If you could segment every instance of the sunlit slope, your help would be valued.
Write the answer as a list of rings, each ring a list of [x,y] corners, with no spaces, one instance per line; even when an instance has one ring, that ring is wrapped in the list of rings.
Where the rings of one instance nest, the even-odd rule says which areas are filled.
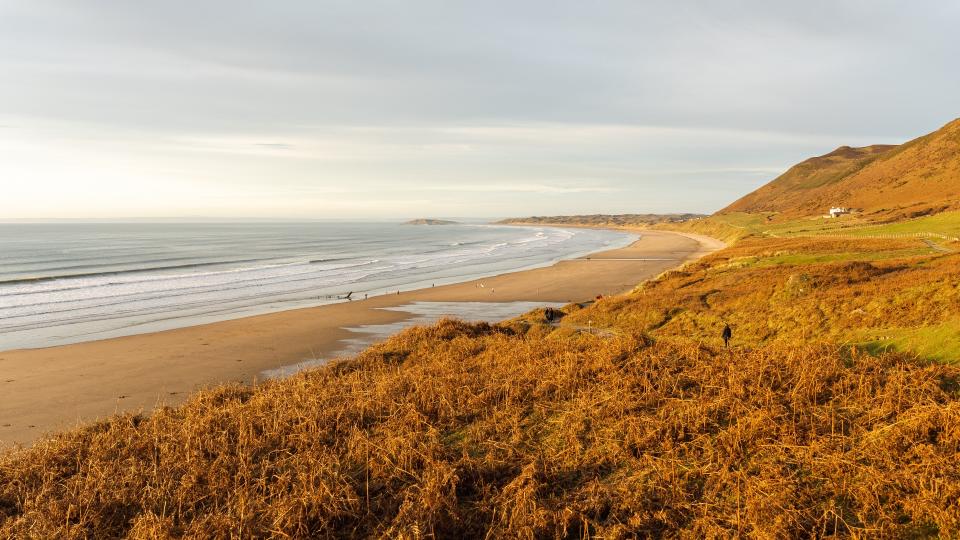
[[[842,147],[826,155],[809,159],[793,167],[775,180],[740,199],[719,212],[723,214],[737,212],[762,213],[776,213],[775,220],[822,215],[831,207],[840,206],[861,210],[864,216],[875,220],[886,221],[921,216],[951,209],[960,209],[960,119],[953,121],[937,131],[899,146],[877,145],[860,148]]]
[[[720,211],[720,213],[746,212],[751,213],[785,212],[795,206],[799,198],[805,198],[818,191],[823,190],[849,177],[882,155],[896,147],[889,145],[875,145],[861,148],[841,147],[825,155],[808,159],[792,167],[778,178],[747,195]],[[818,211],[816,206],[812,211]],[[825,213],[820,208],[819,213]]]

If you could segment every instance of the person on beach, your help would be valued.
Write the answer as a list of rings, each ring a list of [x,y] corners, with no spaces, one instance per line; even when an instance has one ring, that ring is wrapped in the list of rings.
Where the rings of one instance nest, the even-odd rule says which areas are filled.
[[[722,339],[724,340],[725,348],[729,348],[729,341],[732,336],[732,330],[729,324],[725,324],[725,326],[722,332]]]

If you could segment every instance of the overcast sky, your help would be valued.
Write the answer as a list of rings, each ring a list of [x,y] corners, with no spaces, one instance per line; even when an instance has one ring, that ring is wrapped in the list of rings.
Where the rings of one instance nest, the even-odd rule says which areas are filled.
[[[846,144],[898,143],[934,130],[960,114],[960,1],[737,2],[356,0],[198,1],[0,0],[0,218],[179,216],[345,218],[695,211],[711,212],[778,175],[791,164]]]

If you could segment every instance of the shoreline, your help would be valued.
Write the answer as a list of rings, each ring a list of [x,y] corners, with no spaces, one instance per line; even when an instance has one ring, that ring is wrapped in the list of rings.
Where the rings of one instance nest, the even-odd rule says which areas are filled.
[[[532,260],[512,258],[488,266],[487,262],[478,267],[465,266],[453,267],[399,279],[383,278],[322,286],[325,290],[310,291],[306,289],[264,296],[254,303],[242,302],[226,297],[205,304],[201,303],[193,308],[181,306],[191,304],[191,297],[185,296],[177,307],[168,306],[163,315],[155,316],[149,313],[115,317],[105,316],[87,321],[65,321],[63,325],[57,326],[0,329],[0,353],[15,350],[44,348],[151,333],[303,308],[310,308],[340,303],[352,287],[353,301],[366,296],[378,296],[395,293],[398,289],[406,292],[438,285],[455,284],[512,272],[516,272],[550,266],[560,261],[627,246],[637,239],[636,232],[607,230],[617,236],[606,239],[604,246],[599,243],[537,257]],[[14,282],[57,281],[55,277],[17,278]],[[466,224],[462,225],[505,229],[509,225]],[[537,226],[513,227],[527,230],[532,234],[545,228]],[[100,276],[112,274],[108,271],[81,275]],[[552,227],[561,231],[565,227]]]
[[[33,443],[43,434],[66,429],[120,412],[149,411],[160,405],[176,405],[201,388],[232,382],[250,384],[262,379],[262,373],[313,359],[331,359],[359,334],[349,328],[400,323],[416,316],[401,309],[412,302],[524,302],[565,303],[627,292],[641,282],[723,247],[723,242],[684,233],[642,230],[640,239],[628,246],[561,261],[549,266],[506,273],[490,277],[347,302],[281,311],[169,330],[44,348],[2,351],[0,355],[0,448]]]

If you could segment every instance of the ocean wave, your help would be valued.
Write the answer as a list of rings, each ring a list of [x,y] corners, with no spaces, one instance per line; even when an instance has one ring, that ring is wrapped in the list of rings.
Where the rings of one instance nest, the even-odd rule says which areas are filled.
[[[357,269],[366,267],[369,263],[359,264],[329,269],[280,274],[270,274],[247,277],[243,279],[227,279],[231,276],[216,275],[219,280],[196,280],[198,275],[192,276],[196,281],[189,283],[183,283],[184,276],[169,279],[159,278],[154,280],[120,284],[100,285],[96,287],[74,287],[70,289],[62,289],[53,294],[49,291],[22,293],[11,299],[6,306],[0,307],[0,321],[5,317],[5,311],[21,308],[84,302],[111,301],[99,304],[102,308],[125,299],[132,299],[136,300],[158,296],[174,297],[186,294],[196,294],[211,291],[227,291],[255,287],[264,287],[290,282],[313,281],[317,287],[333,285],[343,282],[349,282],[348,276]],[[392,268],[391,266],[384,266],[370,270],[383,271]],[[43,300],[35,299],[39,295]],[[208,277],[214,274],[204,275]]]
[[[146,313],[159,308],[184,309],[192,306],[223,303],[239,302],[272,298],[315,291],[320,287],[345,286],[375,275],[378,270],[373,268],[371,272],[357,274],[345,279],[330,280],[319,283],[315,280],[307,278],[294,279],[257,286],[239,285],[198,290],[194,289],[181,289],[171,290],[163,294],[132,297],[103,297],[95,300],[112,300],[93,304],[76,301],[30,305],[35,308],[60,303],[60,309],[51,309],[14,312],[0,316],[0,330],[9,331],[24,329],[34,323],[17,323],[18,320],[42,319],[42,326],[84,321],[86,316],[93,316],[92,320],[109,319],[140,313]],[[307,286],[290,287],[290,285],[310,282]],[[223,296],[228,292],[240,293],[233,296]],[[69,307],[62,305],[71,303],[80,305]],[[73,314],[68,316],[59,316],[65,314]],[[188,297],[186,302],[181,300]]]
[[[56,279],[30,280],[20,280],[21,288],[0,289],[0,297],[12,297],[43,293],[55,293],[76,290],[93,289],[112,286],[145,284],[169,281],[178,281],[206,277],[222,276],[226,279],[238,274],[265,271],[276,269],[287,269],[303,267],[307,268],[306,273],[373,264],[379,260],[374,259],[350,265],[324,267],[317,267],[318,263],[303,261],[286,262],[261,266],[232,268],[213,272],[203,272],[183,274],[163,274],[131,279],[97,280],[101,277],[107,277],[119,275],[149,273],[149,271],[124,272],[116,273],[106,272],[92,274],[88,276],[70,276]],[[57,281],[59,286],[45,284],[52,281]],[[23,287],[31,284],[38,284],[34,287]],[[200,267],[205,265],[191,265],[195,267]]]
[[[312,241],[273,239],[259,235],[247,246],[240,240],[198,243],[217,247],[200,256],[201,248],[181,246],[166,237],[140,242],[126,254],[114,249],[96,272],[58,272],[54,269],[78,265],[62,264],[61,244],[43,248],[32,261],[18,252],[18,263],[33,264],[38,274],[51,274],[38,278],[18,276],[10,265],[0,270],[14,277],[0,281],[0,351],[4,348],[4,334],[17,333],[18,345],[31,338],[43,346],[43,337],[66,339],[102,329],[130,328],[156,321],[182,321],[183,326],[203,315],[205,322],[224,314],[260,309],[326,302],[329,295],[357,292],[394,290],[427,283],[459,281],[552,262],[566,256],[599,248],[610,238],[609,233],[574,233],[561,229],[488,226],[458,228],[457,238],[445,238],[435,229],[423,231],[371,227],[340,233],[341,225],[318,226],[316,234],[330,237]],[[165,260],[185,260],[190,264],[155,264]],[[138,249],[144,260],[135,262]],[[0,251],[5,246],[0,235]],[[157,256],[165,250],[170,256]]]
[[[244,259],[240,260],[189,263],[177,265],[155,266],[146,266],[137,268],[121,270],[110,270],[91,272],[47,275],[49,276],[28,277],[0,280],[0,287],[25,283],[37,283],[70,279],[89,278],[104,276],[113,276],[163,271],[195,268],[252,262],[265,259]],[[57,271],[88,267],[88,265],[68,267],[50,268],[44,270]],[[148,263],[165,261],[161,260],[158,261],[145,261]],[[187,257],[180,260],[189,260]]]

